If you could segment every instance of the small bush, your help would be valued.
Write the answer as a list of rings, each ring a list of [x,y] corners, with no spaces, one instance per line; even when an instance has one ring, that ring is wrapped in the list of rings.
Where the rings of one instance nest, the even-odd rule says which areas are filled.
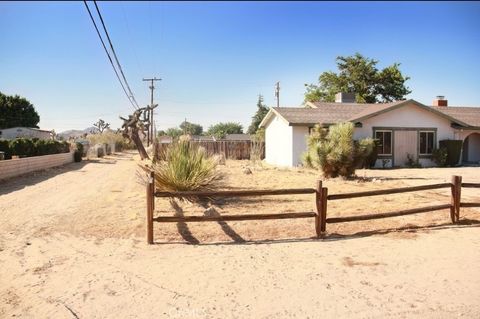
[[[407,167],[412,168],[422,168],[422,167],[421,163],[420,163],[418,158],[415,159],[413,155],[411,154],[407,154],[407,160],[405,164]]]
[[[5,160],[10,159],[11,159],[11,150],[9,145],[9,141],[4,139],[0,139],[0,151],[5,153],[4,156],[5,156],[4,158]]]
[[[353,141],[354,124],[349,123],[342,123],[331,126],[328,131],[320,126],[316,125],[312,133],[307,140],[308,148],[307,153],[303,155],[304,165],[310,167],[322,169],[324,177],[350,177],[354,174],[357,167],[364,166],[367,159],[375,147],[374,140],[369,138],[358,141]]]
[[[432,159],[437,165],[441,167],[445,167],[447,164],[448,153],[447,148],[443,147],[436,149],[433,150],[432,155]]]
[[[15,155],[23,157],[35,156],[35,147],[33,142],[31,139],[21,138],[16,138],[18,139],[11,140],[9,146],[11,150],[12,155]]]
[[[165,157],[167,161],[161,161],[153,164],[153,168],[155,173],[155,183],[160,190],[167,191],[183,191],[206,190],[213,190],[218,186],[223,176],[216,171],[217,162],[205,152],[205,149],[192,144],[187,141],[180,141],[171,144],[167,149]]]
[[[443,140],[439,141],[439,143],[440,148],[446,148],[447,150],[447,165],[450,166],[455,166],[459,163],[463,145],[463,141],[461,140]]]

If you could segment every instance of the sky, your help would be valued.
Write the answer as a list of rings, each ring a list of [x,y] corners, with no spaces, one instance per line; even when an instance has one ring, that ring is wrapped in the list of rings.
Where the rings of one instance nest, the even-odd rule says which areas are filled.
[[[159,104],[155,116],[157,130],[177,126],[184,120],[201,124],[206,129],[213,124],[227,121],[238,122],[247,128],[255,111],[258,94],[263,94],[267,106],[275,106],[274,85],[280,80],[280,106],[301,106],[305,90],[304,83],[315,83],[322,72],[336,70],[335,57],[358,53],[379,61],[379,69],[399,61],[403,73],[412,78],[406,83],[412,92],[408,97],[430,105],[436,95],[445,95],[450,105],[480,106],[480,2],[178,2],[98,2],[103,17],[122,67],[139,104],[145,107],[151,99],[148,84],[141,78],[157,76],[163,80],[156,83],[154,99]],[[0,2],[0,93],[21,95],[31,101],[40,115],[39,127],[58,131],[88,128],[101,117],[116,128],[121,127],[120,115],[127,116],[133,110],[117,80],[96,33],[83,2]]]

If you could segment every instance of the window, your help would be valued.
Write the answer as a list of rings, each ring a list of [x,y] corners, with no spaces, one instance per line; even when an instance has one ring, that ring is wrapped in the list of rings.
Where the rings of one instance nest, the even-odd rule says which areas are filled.
[[[420,141],[419,142],[420,146],[419,153],[421,155],[431,155],[434,148],[435,140],[435,132],[433,131],[420,131],[419,133],[419,137]]]
[[[376,131],[375,134],[375,138],[379,140],[378,151],[378,155],[392,155],[392,131],[389,131],[384,130],[380,131]]]

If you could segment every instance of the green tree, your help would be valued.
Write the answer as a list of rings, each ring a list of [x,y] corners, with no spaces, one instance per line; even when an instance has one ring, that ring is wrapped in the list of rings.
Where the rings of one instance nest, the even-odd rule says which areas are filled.
[[[29,127],[38,128],[38,124],[40,120],[40,118],[33,105],[26,99],[17,95],[13,96],[9,96],[4,94],[0,92],[0,129],[1,129],[19,126],[22,127]]]
[[[184,121],[179,126],[181,130],[187,134],[194,135],[201,135],[203,132],[203,128],[201,125]]]
[[[224,137],[228,134],[242,134],[243,132],[243,128],[241,124],[232,122],[227,122],[223,123],[218,123],[214,125],[210,126],[207,132],[207,135],[214,136],[219,139],[225,138]]]
[[[169,128],[165,131],[165,135],[169,136],[173,138],[175,138],[180,136],[184,133],[183,132],[181,129],[177,128]]]
[[[314,101],[335,102],[335,94],[341,92],[352,92],[356,93],[356,101],[360,103],[369,103],[390,102],[404,99],[411,91],[404,83],[411,78],[402,74],[399,68],[400,64],[396,63],[381,70],[376,67],[378,61],[373,59],[368,58],[358,53],[352,56],[338,56],[336,60],[338,69],[338,73],[330,71],[324,72],[319,76],[318,84],[306,84],[305,101],[315,102]]]
[[[266,115],[268,113],[269,109],[266,105],[263,104],[264,100],[262,95],[258,96],[257,106],[257,110],[255,114],[252,118],[252,121],[247,131],[248,134],[255,134],[257,131],[261,122]]]

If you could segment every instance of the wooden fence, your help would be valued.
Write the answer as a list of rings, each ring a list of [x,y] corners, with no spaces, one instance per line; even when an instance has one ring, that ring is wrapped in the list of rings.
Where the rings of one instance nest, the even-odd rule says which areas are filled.
[[[282,219],[307,218],[314,218],[316,234],[318,238],[325,232],[327,223],[336,223],[360,221],[401,216],[449,209],[452,223],[459,222],[461,207],[480,207],[480,202],[461,202],[461,188],[480,188],[480,183],[462,183],[462,176],[452,176],[451,183],[444,183],[388,189],[329,195],[327,187],[322,187],[322,181],[318,180],[315,188],[280,189],[270,190],[211,191],[193,191],[163,192],[155,190],[153,171],[151,172],[146,191],[147,195],[147,243],[154,244],[153,222],[185,222],[236,221]],[[268,196],[277,195],[297,195],[300,194],[315,194],[316,210],[307,212],[260,214],[252,214],[209,216],[186,216],[180,217],[176,216],[154,217],[155,206],[154,201],[155,197],[182,198],[194,197],[201,198],[240,197]],[[451,189],[450,203],[382,213],[327,218],[327,205],[329,200],[337,200],[420,191],[438,189],[447,188]]]
[[[190,143],[203,147],[209,155],[219,154],[223,154],[226,159],[241,160],[250,159],[251,154],[254,148],[259,148],[260,157],[262,160],[265,156],[265,142],[256,142],[255,146],[252,141],[234,140],[221,140],[219,141],[190,141]],[[156,155],[158,159],[164,159],[165,155],[164,155],[169,143],[158,143],[156,147]]]

